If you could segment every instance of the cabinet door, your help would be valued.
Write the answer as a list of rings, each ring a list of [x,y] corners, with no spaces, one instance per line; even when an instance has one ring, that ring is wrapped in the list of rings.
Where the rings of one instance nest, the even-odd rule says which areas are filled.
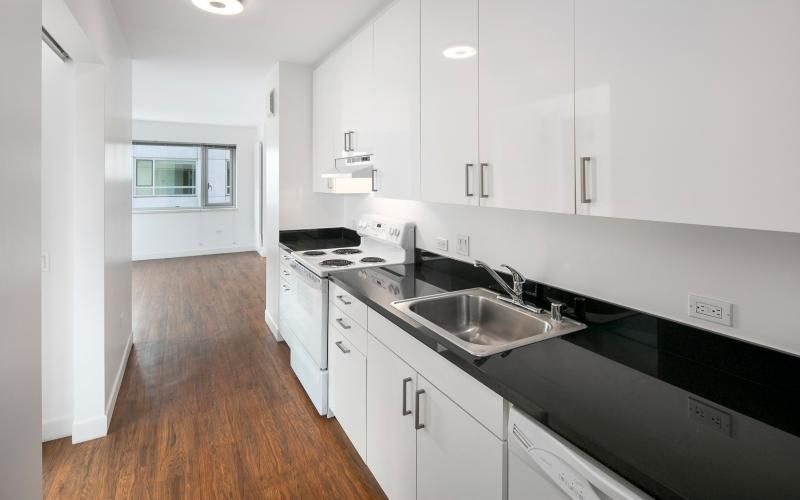
[[[374,97],[373,64],[373,27],[369,25],[355,36],[343,49],[345,56],[341,81],[344,98],[342,113],[342,133],[350,133],[349,140],[349,147],[356,152],[372,152],[374,147],[373,131]]]
[[[424,391],[419,397],[420,424],[425,426],[417,431],[417,464],[418,500],[463,499],[502,499],[504,492],[504,465],[505,443],[496,437],[424,378],[420,374],[418,378],[420,391]]]
[[[367,463],[372,473],[388,497],[394,500],[408,500],[416,498],[416,441],[413,414],[413,403],[417,377],[416,372],[381,343],[370,335],[368,340],[367,393]]]
[[[362,458],[366,461],[366,358],[340,333],[332,327],[329,331],[330,337],[329,343],[330,362],[329,360],[330,404],[331,408],[339,423]]]
[[[493,0],[480,3],[480,55],[479,59],[480,117],[480,151],[483,199],[479,202],[484,206],[566,213],[574,213],[574,159],[573,4],[572,0]]]
[[[478,201],[477,171],[478,167],[478,56],[478,0],[421,0],[421,198],[426,201],[477,205]]]
[[[375,84],[374,127],[376,182],[377,194],[381,196],[414,199],[419,196],[420,148],[420,97],[419,12],[420,0],[398,0],[374,24],[374,78]]]
[[[342,155],[344,136],[341,123],[342,119],[341,113],[343,96],[342,91],[342,85],[341,62],[344,57],[342,53],[337,52],[331,56],[314,71],[313,78],[313,122],[312,126],[313,134],[313,175],[312,184],[315,192],[332,192],[334,187],[332,179],[322,179],[321,174],[334,168],[334,159]]]
[[[578,211],[585,214],[650,220],[793,231],[800,231],[800,214],[796,200],[800,179],[797,161],[800,156],[800,55],[800,2],[788,0],[762,2],[739,0],[653,0],[646,2],[635,0],[576,0],[576,141],[578,174],[585,169],[587,178],[578,177]],[[585,180],[585,201],[580,197]]]

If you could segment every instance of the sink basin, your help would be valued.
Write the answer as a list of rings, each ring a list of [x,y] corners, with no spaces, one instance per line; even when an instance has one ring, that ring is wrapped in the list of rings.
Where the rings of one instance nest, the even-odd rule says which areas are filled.
[[[414,320],[475,356],[483,357],[502,352],[525,345],[581,330],[585,328],[584,324],[565,318],[560,321],[553,320],[548,313],[538,313],[498,300],[497,293],[482,288],[464,290],[393,302],[393,306]]]

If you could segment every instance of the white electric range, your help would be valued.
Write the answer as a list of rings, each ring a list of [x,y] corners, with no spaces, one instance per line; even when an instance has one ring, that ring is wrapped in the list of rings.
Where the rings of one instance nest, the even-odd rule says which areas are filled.
[[[414,262],[415,242],[414,223],[373,215],[366,215],[359,220],[356,229],[361,239],[360,245],[352,247],[293,252],[288,260],[290,269],[285,277],[287,282],[281,300],[289,302],[281,305],[281,333],[291,348],[291,366],[318,411],[322,415],[328,415],[328,301],[329,275],[339,271],[410,263]]]

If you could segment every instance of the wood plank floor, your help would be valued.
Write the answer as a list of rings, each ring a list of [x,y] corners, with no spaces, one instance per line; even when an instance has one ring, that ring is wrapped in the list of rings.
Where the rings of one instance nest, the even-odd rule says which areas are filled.
[[[43,445],[45,499],[74,499],[333,498],[384,498],[383,494],[336,421],[319,417],[290,368],[288,347],[275,341],[264,324],[265,261],[254,252],[134,263],[134,346],[128,363],[108,437],[73,446],[68,438]]]

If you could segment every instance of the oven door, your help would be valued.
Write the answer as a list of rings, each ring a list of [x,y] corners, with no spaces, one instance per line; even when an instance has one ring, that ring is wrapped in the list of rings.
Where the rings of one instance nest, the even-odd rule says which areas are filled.
[[[296,276],[294,287],[295,293],[293,304],[294,308],[290,326],[292,332],[296,337],[296,342],[302,346],[320,370],[327,370],[327,337],[328,295],[328,280],[318,276],[296,261],[292,261],[290,265]]]

